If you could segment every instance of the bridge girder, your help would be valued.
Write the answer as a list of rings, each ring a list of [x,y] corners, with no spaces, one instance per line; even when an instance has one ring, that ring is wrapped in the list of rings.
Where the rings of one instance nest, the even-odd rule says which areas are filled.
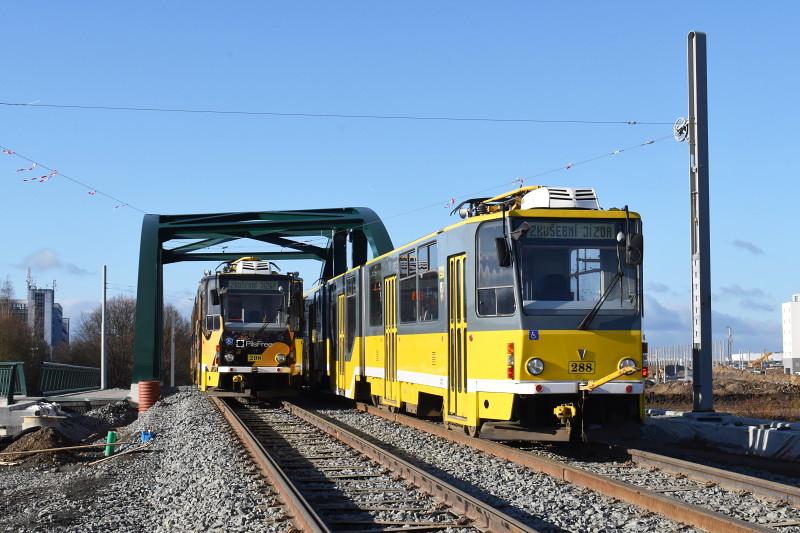
[[[351,266],[357,266],[366,263],[369,248],[374,256],[383,255],[394,247],[382,221],[370,208],[361,207],[307,210],[216,213],[180,215],[146,214],[143,219],[140,248],[134,352],[133,382],[161,378],[163,311],[163,265],[183,261],[225,261],[248,255],[254,255],[271,260],[315,260],[322,262],[322,278],[331,278],[347,270],[346,245],[348,235],[351,242]],[[206,249],[239,239],[249,239],[276,245],[286,249],[278,251],[241,253],[211,252]],[[327,248],[296,239],[300,237],[325,237],[330,240]],[[191,239],[195,241],[165,249],[164,244],[177,239]]]

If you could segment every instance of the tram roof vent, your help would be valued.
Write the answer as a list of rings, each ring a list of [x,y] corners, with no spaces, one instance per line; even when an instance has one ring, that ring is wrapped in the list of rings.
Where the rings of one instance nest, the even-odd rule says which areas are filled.
[[[271,274],[271,269],[269,261],[257,260],[240,260],[235,262],[235,273],[246,274]]]
[[[594,189],[589,188],[540,187],[525,194],[522,199],[521,204],[521,209],[547,208],[574,209],[601,209]]]

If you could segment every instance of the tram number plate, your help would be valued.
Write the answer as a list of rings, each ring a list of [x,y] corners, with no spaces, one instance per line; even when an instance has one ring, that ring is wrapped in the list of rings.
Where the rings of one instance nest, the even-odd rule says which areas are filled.
[[[594,362],[580,361],[570,361],[568,368],[568,373],[575,374],[594,373],[595,369]]]
[[[262,355],[260,354],[248,354],[248,362],[258,362],[262,360]]]

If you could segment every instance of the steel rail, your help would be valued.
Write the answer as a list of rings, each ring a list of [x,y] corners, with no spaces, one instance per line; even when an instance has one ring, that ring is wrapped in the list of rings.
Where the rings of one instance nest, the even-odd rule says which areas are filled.
[[[262,473],[270,482],[291,515],[292,522],[297,530],[318,533],[330,533],[329,529],[302,494],[251,431],[243,422],[235,411],[222,399],[210,396],[209,399],[221,413],[244,446],[250,454]]]
[[[632,448],[621,448],[637,465],[647,467],[654,467],[667,472],[682,474],[696,480],[713,482],[722,487],[731,490],[743,490],[772,500],[786,501],[795,506],[800,505],[800,488],[710,466],[681,459]]]
[[[631,443],[629,447],[645,451],[669,456],[674,453],[678,457],[691,462],[697,462],[701,460],[708,460],[723,465],[732,465],[771,473],[786,477],[800,477],[800,465],[794,462],[782,461],[754,455],[736,455],[724,452],[692,447],[683,447],[678,450],[661,445],[645,442]],[[605,442],[610,445],[614,443]]]
[[[442,501],[456,512],[461,514],[472,520],[474,527],[493,533],[510,532],[535,532],[538,531],[453,486],[443,480],[400,458],[378,445],[367,440],[342,427],[338,422],[311,412],[289,402],[282,402],[285,409],[331,436],[367,456],[436,498]]]
[[[404,425],[426,432],[549,475],[575,485],[590,489],[606,496],[620,500],[676,521],[703,529],[713,533],[724,533],[765,532],[774,530],[670,498],[650,490],[547,458],[542,457],[495,442],[472,437],[420,419],[393,413],[362,403],[357,403],[357,408],[362,411]]]

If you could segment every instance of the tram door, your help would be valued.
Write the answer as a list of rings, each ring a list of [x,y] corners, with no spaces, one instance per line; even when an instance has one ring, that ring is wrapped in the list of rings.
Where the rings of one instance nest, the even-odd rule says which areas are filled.
[[[337,296],[337,343],[336,386],[340,394],[346,390],[345,375],[346,334],[346,313],[345,296],[344,292]]]
[[[396,294],[396,276],[389,276],[384,279],[384,307],[383,311],[384,323],[384,393],[383,397],[389,404],[397,406],[398,395],[397,370],[397,317]]]
[[[448,414],[458,417],[466,417],[466,402],[464,396],[466,392],[467,368],[466,318],[465,313],[466,307],[464,297],[464,268],[465,254],[448,257],[448,338],[449,342],[448,371]]]

